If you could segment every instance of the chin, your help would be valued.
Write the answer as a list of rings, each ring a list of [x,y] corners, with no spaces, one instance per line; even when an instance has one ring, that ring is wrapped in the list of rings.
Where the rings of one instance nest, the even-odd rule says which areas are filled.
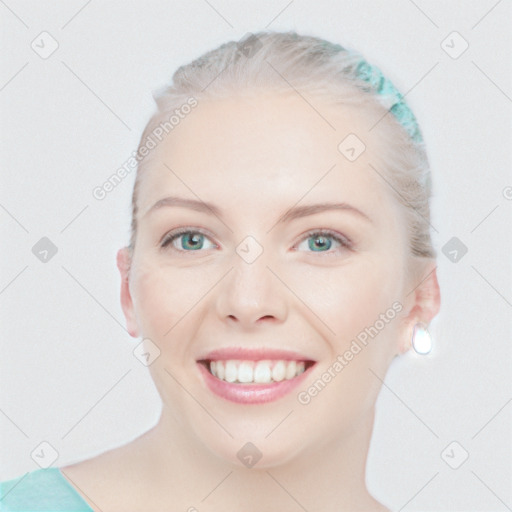
[[[283,466],[288,464],[300,455],[301,450],[296,448],[303,445],[304,439],[293,438],[288,433],[287,440],[289,441],[283,444],[282,439],[271,440],[262,438],[251,438],[250,436],[243,436],[220,443],[214,439],[203,439],[202,441],[216,457],[233,467],[238,469],[245,468],[255,471],[260,470],[266,470]]]

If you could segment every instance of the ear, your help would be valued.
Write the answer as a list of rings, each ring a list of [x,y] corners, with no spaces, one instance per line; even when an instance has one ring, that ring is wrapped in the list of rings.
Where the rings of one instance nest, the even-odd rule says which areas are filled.
[[[414,326],[417,322],[421,322],[428,326],[432,319],[438,314],[440,307],[440,290],[437,277],[435,260],[429,260],[426,264],[422,266],[422,272],[417,280],[420,284],[416,286],[407,298],[409,302],[407,303],[408,310],[403,322],[399,351],[400,355],[406,352],[412,347],[412,337]],[[415,287],[413,282],[412,287]]]
[[[131,254],[128,247],[124,247],[117,252],[117,266],[119,270],[121,278],[121,287],[120,296],[122,309],[126,320],[127,330],[132,337],[138,337],[138,327],[134,310],[133,303],[130,291],[129,279],[129,275],[131,263]]]

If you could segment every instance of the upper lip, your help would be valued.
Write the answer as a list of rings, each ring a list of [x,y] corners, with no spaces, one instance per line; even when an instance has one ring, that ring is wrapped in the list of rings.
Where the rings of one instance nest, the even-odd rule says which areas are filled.
[[[266,348],[230,347],[214,349],[198,359],[198,361],[211,360],[250,360],[254,361],[265,360],[284,360],[307,361],[315,361],[312,358],[295,351],[271,348]]]

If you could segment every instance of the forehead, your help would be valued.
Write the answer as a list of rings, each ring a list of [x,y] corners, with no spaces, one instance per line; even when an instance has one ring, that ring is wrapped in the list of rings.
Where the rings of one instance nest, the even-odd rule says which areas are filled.
[[[173,129],[153,151],[139,188],[139,210],[142,215],[157,201],[166,195],[179,194],[221,204],[226,207],[245,205],[245,209],[268,207],[292,204],[307,196],[308,200],[332,201],[349,200],[355,205],[372,209],[379,203],[389,201],[390,195],[374,168],[383,167],[378,157],[382,152],[381,142],[368,131],[372,123],[367,110],[337,105],[324,99],[300,96],[297,92],[285,95],[257,94],[251,96],[199,101],[198,106]],[[352,162],[338,147],[345,139],[355,146],[356,151],[365,148],[358,158]]]

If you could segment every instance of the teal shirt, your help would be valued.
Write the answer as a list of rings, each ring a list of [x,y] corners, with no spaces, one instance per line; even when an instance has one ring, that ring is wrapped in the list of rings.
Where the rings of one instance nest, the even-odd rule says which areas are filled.
[[[35,470],[13,480],[0,482],[0,512],[94,512],[63,475],[58,468],[52,468]]]

